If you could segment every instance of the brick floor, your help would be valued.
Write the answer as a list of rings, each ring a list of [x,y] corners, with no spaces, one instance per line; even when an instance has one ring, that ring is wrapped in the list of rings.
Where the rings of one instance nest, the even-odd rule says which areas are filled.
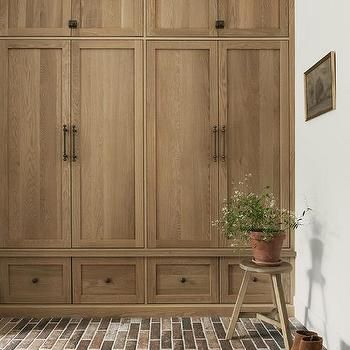
[[[283,348],[283,342],[280,332],[274,327],[261,322],[253,318],[242,318],[236,326],[236,335],[231,341],[225,340],[225,333],[230,318],[224,317],[197,317],[187,318],[174,317],[172,318],[102,318],[55,318],[45,319],[23,318],[0,318],[0,350],[27,349],[31,350],[38,349],[71,349],[86,350],[90,349],[99,350],[127,349],[125,350],[142,349],[223,349],[227,350],[238,349],[256,350],[257,349],[278,350]],[[292,332],[303,327],[296,319],[291,319],[290,324]]]

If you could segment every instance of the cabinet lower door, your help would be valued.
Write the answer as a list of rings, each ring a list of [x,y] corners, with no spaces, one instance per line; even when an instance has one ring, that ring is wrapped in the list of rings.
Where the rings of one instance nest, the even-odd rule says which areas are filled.
[[[68,154],[69,141],[64,145],[63,125],[69,124],[69,43],[65,41],[29,40],[2,40],[0,44],[0,162],[0,246],[11,248],[19,248],[70,247],[70,173],[69,158],[63,158],[64,146]]]
[[[74,41],[72,49],[72,87],[72,185],[73,207],[72,212],[73,220],[73,246],[78,247],[143,247],[143,151],[142,52],[142,41]]]
[[[218,236],[211,222],[217,218],[218,163],[216,158],[217,146],[217,135],[214,131],[218,121],[216,42],[153,42],[148,44],[147,52],[148,66],[147,107],[147,199],[149,246],[154,247],[207,247],[216,246]]]
[[[68,22],[71,17],[71,0],[0,0],[0,35],[19,36],[70,36],[70,31]]]
[[[219,36],[239,36],[243,37],[250,36],[287,36],[289,31],[288,29],[289,21],[289,0],[218,0],[219,4],[218,11],[220,19],[224,21],[224,28],[218,30]]]
[[[73,35],[88,36],[137,36],[142,35],[143,23],[143,0],[72,0],[72,18],[77,20],[77,28],[73,30]]]
[[[253,174],[248,183],[253,191],[261,191],[268,185],[274,193],[281,207],[289,209],[289,110],[288,87],[288,44],[284,42],[224,42],[220,43],[220,173],[220,202],[229,197],[233,192],[235,187],[248,174]]]

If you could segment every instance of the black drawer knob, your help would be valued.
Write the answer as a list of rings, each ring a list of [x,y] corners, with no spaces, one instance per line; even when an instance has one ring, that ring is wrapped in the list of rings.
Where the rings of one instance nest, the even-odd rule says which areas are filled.
[[[39,279],[37,278],[33,278],[32,281],[33,284],[37,284],[39,281]]]
[[[218,29],[224,29],[225,25],[225,24],[224,20],[217,20],[215,24],[215,28]]]
[[[182,277],[180,281],[181,283],[185,283],[187,281],[185,277]]]
[[[78,28],[78,21],[73,19],[72,19],[68,21],[68,27],[72,29],[74,29]]]
[[[253,277],[252,281],[255,282],[259,281],[258,280],[258,278],[257,277]]]
[[[110,284],[112,281],[112,279],[110,278],[106,278],[105,282],[106,284]]]

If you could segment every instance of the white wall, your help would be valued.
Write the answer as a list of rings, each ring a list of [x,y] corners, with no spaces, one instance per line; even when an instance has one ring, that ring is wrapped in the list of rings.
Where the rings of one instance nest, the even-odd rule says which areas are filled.
[[[296,295],[295,299],[296,317],[309,328],[317,330],[326,340],[327,347],[331,350],[350,350],[350,344],[350,0],[296,0],[296,211],[300,212],[307,205],[314,209],[306,223],[296,234],[297,262],[296,267]],[[303,72],[331,50],[337,51],[337,109],[308,122],[304,122],[304,92]]]

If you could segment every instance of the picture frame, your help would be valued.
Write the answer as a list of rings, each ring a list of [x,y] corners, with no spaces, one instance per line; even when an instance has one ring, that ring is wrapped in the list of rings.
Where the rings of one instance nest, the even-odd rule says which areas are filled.
[[[305,105],[306,121],[310,120],[330,111],[336,109],[336,52],[331,51],[304,73],[305,93]]]

